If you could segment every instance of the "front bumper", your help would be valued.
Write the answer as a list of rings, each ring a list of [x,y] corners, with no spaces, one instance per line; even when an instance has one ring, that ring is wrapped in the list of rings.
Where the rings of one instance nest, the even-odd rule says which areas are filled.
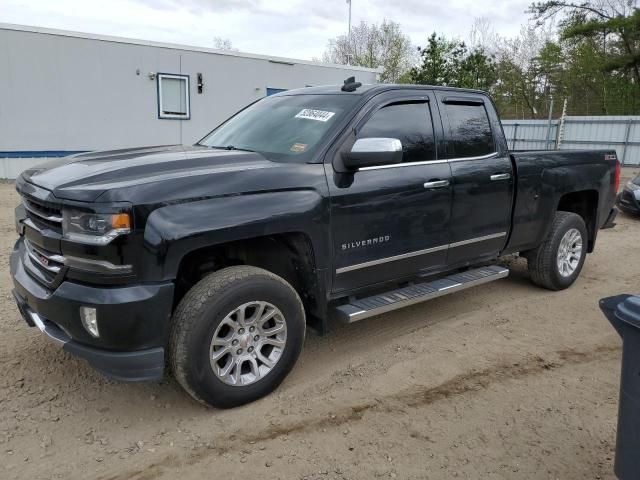
[[[633,191],[625,189],[617,196],[616,201],[617,206],[624,211],[631,213],[640,214],[640,201],[636,197]]]
[[[21,313],[27,323],[40,329],[42,333],[65,350],[88,361],[92,367],[112,378],[124,381],[158,380],[162,378],[164,367],[164,349],[168,333],[173,296],[173,283],[135,285],[120,287],[95,287],[64,281],[54,290],[50,290],[34,279],[25,268],[23,240],[19,240],[10,260],[11,272],[14,284],[14,297]],[[100,337],[95,339],[83,327],[79,313],[80,305],[97,308]]]

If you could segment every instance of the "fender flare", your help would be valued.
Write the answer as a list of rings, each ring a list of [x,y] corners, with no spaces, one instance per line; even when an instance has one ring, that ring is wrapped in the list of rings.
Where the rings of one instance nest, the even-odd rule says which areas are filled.
[[[185,255],[197,249],[224,244],[229,242],[283,233],[298,232],[307,235],[311,242],[316,260],[316,269],[323,269],[330,256],[330,246],[326,228],[329,223],[329,209],[325,199],[315,190],[284,191],[256,193],[212,198],[185,203],[168,205],[155,210],[149,215],[144,232],[144,253],[152,256],[155,260],[143,264],[153,266],[154,272],[146,272],[150,278],[161,280],[175,279],[181,262]]]

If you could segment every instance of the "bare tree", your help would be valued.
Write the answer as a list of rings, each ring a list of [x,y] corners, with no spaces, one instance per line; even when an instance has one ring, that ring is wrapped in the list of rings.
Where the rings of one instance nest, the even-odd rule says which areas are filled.
[[[474,19],[469,36],[467,44],[470,50],[481,50],[490,55],[497,55],[499,51],[502,39],[500,37],[496,32],[492,22],[488,17],[478,17]]]
[[[592,16],[604,20],[610,20],[616,17],[623,17],[630,16],[633,11],[638,8],[638,0],[603,0],[573,1],[566,1],[549,0],[543,1],[533,2],[528,11],[539,21],[544,21],[554,17],[563,12],[579,12],[583,14],[587,17]]]
[[[500,41],[500,45],[497,52],[499,57],[507,59],[524,71],[531,69],[539,52],[546,42],[554,38],[554,34],[550,26],[542,25],[528,24],[522,26],[518,36],[513,38],[504,38]]]
[[[392,21],[384,21],[379,25],[362,22],[351,29],[351,42],[345,34],[330,40],[327,49],[323,54],[322,61],[327,63],[348,64],[372,68],[382,67],[382,72],[380,76],[380,81],[387,83],[397,82],[401,75],[409,70],[417,62],[417,51],[412,45],[409,37],[402,33],[400,25]]]
[[[222,50],[234,51],[238,51],[238,49],[234,47],[230,39],[217,36],[213,38],[213,44],[215,49]]]
[[[541,97],[545,95],[545,87],[540,84],[541,79],[537,61],[539,53],[546,43],[553,38],[552,30],[544,25],[531,24],[523,25],[518,36],[514,38],[504,38],[500,41],[496,56],[498,65],[498,75],[501,79],[500,90],[504,90],[503,94],[509,95],[512,101],[518,103],[522,102],[532,118],[536,118]]]

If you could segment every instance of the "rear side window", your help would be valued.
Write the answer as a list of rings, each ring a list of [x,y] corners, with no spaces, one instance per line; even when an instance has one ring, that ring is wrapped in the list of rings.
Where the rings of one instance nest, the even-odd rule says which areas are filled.
[[[385,106],[373,114],[360,131],[357,138],[374,138],[379,137],[400,139],[403,147],[403,162],[414,162],[435,160],[435,149],[433,127],[428,103],[420,102],[398,103]]]
[[[450,129],[449,144],[453,151],[452,155],[457,158],[471,157],[487,155],[495,152],[495,146],[488,116],[484,104],[475,104],[445,103],[444,106],[450,125]]]

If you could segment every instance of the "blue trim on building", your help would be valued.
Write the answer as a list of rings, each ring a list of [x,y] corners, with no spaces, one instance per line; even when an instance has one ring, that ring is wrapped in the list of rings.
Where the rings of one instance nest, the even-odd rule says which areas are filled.
[[[45,150],[43,151],[0,151],[0,158],[35,158],[58,157],[63,157],[75,154],[88,152],[86,151],[75,151],[53,150]]]
[[[287,89],[277,88],[267,87],[266,90],[266,96],[270,96],[281,92],[287,91]]]

